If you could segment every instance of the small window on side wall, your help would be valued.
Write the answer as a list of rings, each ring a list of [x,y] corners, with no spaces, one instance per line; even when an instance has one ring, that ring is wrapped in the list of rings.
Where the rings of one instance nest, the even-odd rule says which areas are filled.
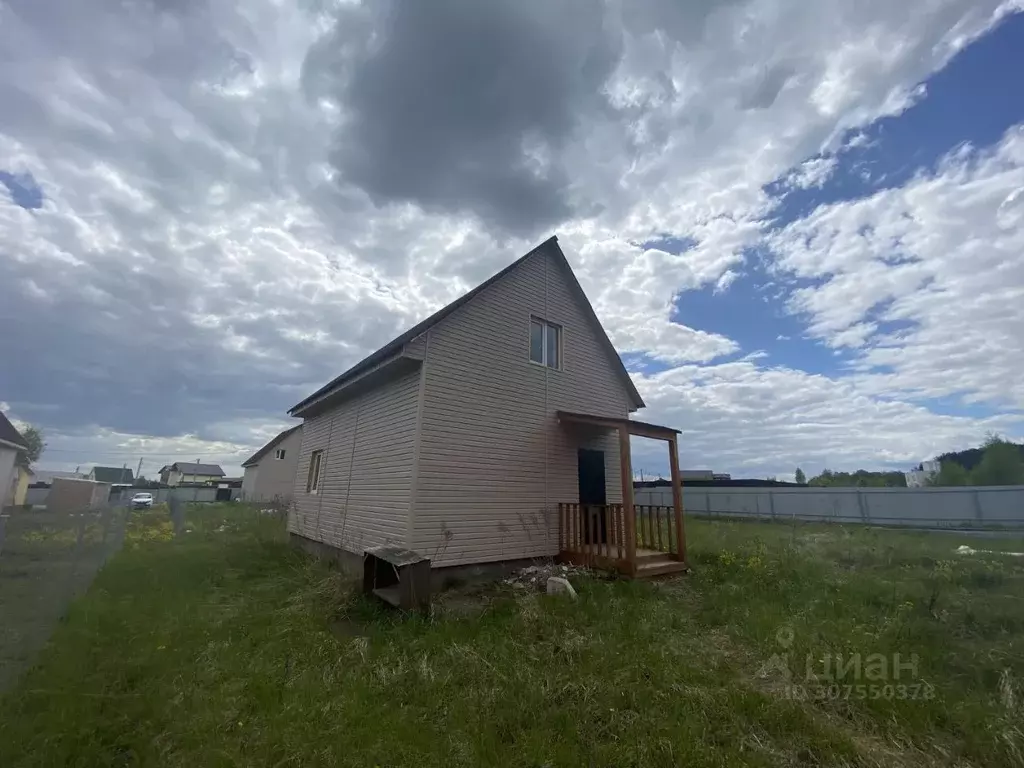
[[[562,330],[560,326],[545,321],[533,316],[531,320],[530,335],[530,361],[556,370],[561,368],[562,336]]]
[[[321,485],[321,470],[323,450],[314,450],[311,455],[308,475],[307,480],[307,492],[313,494],[318,493]]]
[[[282,460],[285,458],[286,450],[284,449],[277,449],[275,452],[275,460]]]

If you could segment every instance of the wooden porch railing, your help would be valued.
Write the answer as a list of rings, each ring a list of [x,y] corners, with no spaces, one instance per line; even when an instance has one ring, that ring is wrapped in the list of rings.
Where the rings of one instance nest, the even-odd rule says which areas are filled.
[[[679,552],[681,520],[677,520],[672,506],[633,505],[632,514],[628,514],[626,504],[591,505],[575,503],[559,503],[559,534],[560,556],[565,561],[589,567],[608,568],[627,573],[635,573],[638,553],[642,556],[660,552],[671,555],[674,559],[683,560]]]

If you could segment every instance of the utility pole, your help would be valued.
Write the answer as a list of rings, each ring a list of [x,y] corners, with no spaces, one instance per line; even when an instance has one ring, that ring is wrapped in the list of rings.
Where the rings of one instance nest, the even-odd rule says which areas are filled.
[[[198,491],[197,478],[198,466],[200,462],[200,458],[197,458],[193,473],[194,497],[193,501],[196,502],[198,497]]]

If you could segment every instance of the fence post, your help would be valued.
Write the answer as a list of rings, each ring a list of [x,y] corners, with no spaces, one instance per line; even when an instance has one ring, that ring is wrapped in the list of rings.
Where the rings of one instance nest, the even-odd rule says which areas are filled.
[[[87,512],[77,512],[77,525],[75,549],[70,570],[68,574],[65,590],[65,601],[69,602],[74,595],[75,587],[75,580],[78,569],[84,543],[84,538]]]
[[[769,505],[770,513],[772,520],[776,520],[776,516],[774,500],[774,491],[771,489],[768,490]]]
[[[976,522],[979,527],[984,526],[984,519],[982,506],[980,500],[980,494],[976,487],[971,492],[975,515]]]
[[[4,546],[6,522],[9,515],[0,513],[0,554],[2,554]]]
[[[859,513],[863,522],[865,523],[869,522],[869,516],[865,505],[862,491],[859,488],[856,492],[856,496]]]
[[[108,506],[102,513],[102,533],[101,548],[103,552],[102,562],[105,562],[111,553],[108,549],[108,539],[110,532],[115,508],[117,507]]]

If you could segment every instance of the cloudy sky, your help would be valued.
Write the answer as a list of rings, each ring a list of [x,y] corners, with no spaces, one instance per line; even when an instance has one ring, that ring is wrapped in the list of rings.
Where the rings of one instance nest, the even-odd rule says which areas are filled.
[[[45,468],[144,462],[143,473],[179,458],[221,462],[229,470],[286,424],[286,408],[393,336],[555,233],[649,406],[639,417],[683,429],[682,464],[752,476],[832,469],[907,467],[940,451],[976,445],[988,431],[1024,436],[1024,117],[1024,3],[989,0],[817,0],[519,0],[504,2],[385,0],[364,4],[342,0],[0,0],[0,408],[46,432]],[[637,443],[636,469],[664,470],[661,447]]]

